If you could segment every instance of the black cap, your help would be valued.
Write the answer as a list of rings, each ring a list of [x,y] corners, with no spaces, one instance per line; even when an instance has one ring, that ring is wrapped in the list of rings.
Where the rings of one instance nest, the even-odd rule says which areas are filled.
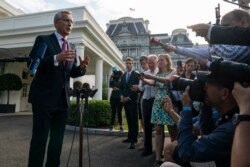
[[[197,75],[198,80],[200,80],[204,82],[213,84],[217,84],[221,86],[230,89],[228,90],[232,90],[234,86],[234,81],[232,79],[228,78],[225,77],[225,75],[211,72],[203,71],[199,71],[198,70]]]

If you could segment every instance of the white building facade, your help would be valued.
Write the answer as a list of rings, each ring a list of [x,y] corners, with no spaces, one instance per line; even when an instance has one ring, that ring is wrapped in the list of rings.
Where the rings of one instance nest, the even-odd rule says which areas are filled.
[[[33,78],[27,75],[27,67],[26,62],[9,62],[1,63],[1,59],[7,59],[5,58],[28,56],[37,35],[50,34],[54,32],[55,30],[53,23],[54,14],[60,10],[58,10],[28,14],[9,12],[6,11],[13,11],[9,9],[3,10],[7,3],[4,1],[0,3],[0,15],[5,17],[0,18],[0,74],[8,73],[12,73],[16,74],[22,78],[23,88],[19,91],[11,91],[10,96],[10,104],[16,104],[16,112],[30,110],[30,105],[27,101],[29,90],[29,88]],[[69,42],[75,45],[77,56],[82,56],[86,54],[90,56],[90,64],[87,70],[87,75],[95,75],[94,86],[98,91],[94,98],[98,100],[102,100],[102,90],[103,76],[107,76],[111,74],[112,67],[115,66],[122,70],[126,69],[122,60],[122,54],[113,42],[101,28],[92,16],[84,6],[80,7],[65,9],[72,12],[74,20],[74,27],[71,34],[68,39]],[[0,97],[0,104],[5,104],[7,100],[7,92],[1,92]],[[76,79],[84,82],[89,82],[88,76],[84,76]],[[22,15],[15,16],[17,13]],[[72,80],[70,84],[74,84]]]

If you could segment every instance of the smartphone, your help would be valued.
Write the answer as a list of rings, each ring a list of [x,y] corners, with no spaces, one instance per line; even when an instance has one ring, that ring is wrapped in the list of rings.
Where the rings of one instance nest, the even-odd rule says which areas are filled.
[[[177,61],[177,67],[182,67],[182,61]]]

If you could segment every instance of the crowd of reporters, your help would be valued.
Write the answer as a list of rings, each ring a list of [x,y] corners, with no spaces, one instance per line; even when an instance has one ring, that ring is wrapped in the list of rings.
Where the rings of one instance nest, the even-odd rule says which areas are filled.
[[[249,39],[250,33],[250,17],[248,13],[242,10],[236,9],[224,15],[221,22],[222,26],[216,26],[205,24],[196,24],[189,27],[199,35],[205,37],[211,45],[204,49],[177,47],[167,43],[163,48],[168,52],[175,52],[184,56],[189,57],[185,63],[184,67],[180,66],[173,67],[169,54],[155,55],[148,55],[147,60],[150,69],[135,74],[139,81],[131,83],[126,81],[128,75],[133,69],[128,70],[119,76],[119,80],[123,86],[111,86],[114,90],[119,89],[119,98],[122,105],[127,105],[126,118],[131,120],[131,116],[127,116],[132,112],[138,112],[136,107],[128,107],[133,100],[124,88],[129,88],[137,97],[139,92],[143,94],[141,102],[142,118],[144,122],[144,149],[142,155],[146,156],[152,154],[152,126],[154,123],[155,137],[155,143],[154,147],[156,155],[155,167],[160,166],[164,167],[177,166],[201,166],[206,164],[212,166],[222,167],[233,166],[249,166],[250,162],[247,158],[249,151],[249,118],[250,112],[248,103],[250,99],[249,93],[250,68],[248,64],[250,59],[250,43]],[[167,125],[172,143],[164,144],[164,126]],[[137,140],[137,133],[132,140],[128,137],[125,141],[132,142],[129,148],[133,149]],[[131,127],[129,127],[129,131],[134,131],[138,125],[138,121]],[[207,70],[202,72],[199,67],[203,65],[207,66]],[[112,106],[112,126],[113,126],[115,111]],[[162,160],[162,152],[164,155],[164,164]],[[134,61],[130,58],[125,61],[130,61]],[[215,61],[212,57],[218,57]],[[120,118],[120,108],[118,111]]]

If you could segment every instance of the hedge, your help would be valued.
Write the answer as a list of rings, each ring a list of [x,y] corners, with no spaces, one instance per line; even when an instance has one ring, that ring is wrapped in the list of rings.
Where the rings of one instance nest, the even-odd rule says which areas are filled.
[[[86,111],[84,111],[83,118],[83,126],[88,127],[99,127],[97,128],[107,127],[110,125],[110,121],[111,111],[110,102],[107,100],[90,100],[88,103],[88,110]],[[70,105],[70,110],[67,124],[70,125],[79,125],[80,120],[79,115],[79,111],[80,110],[76,109],[76,102],[74,102],[72,101]]]

